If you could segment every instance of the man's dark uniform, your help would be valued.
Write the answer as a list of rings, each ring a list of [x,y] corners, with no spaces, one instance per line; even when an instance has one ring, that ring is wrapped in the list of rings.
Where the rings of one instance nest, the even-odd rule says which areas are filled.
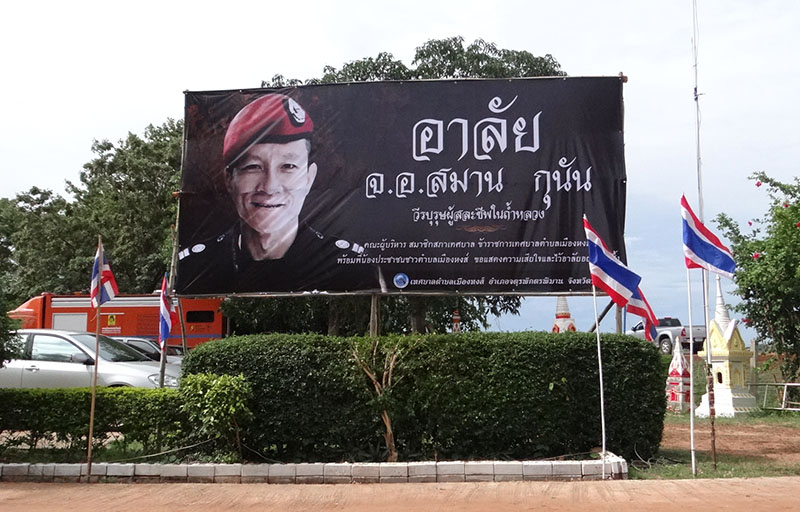
[[[359,265],[337,265],[337,258],[359,256],[359,245],[338,238],[328,237],[306,224],[301,224],[296,239],[282,259],[254,261],[247,252],[239,247],[239,223],[219,236],[180,250],[180,269],[177,288],[184,294],[203,295],[223,293],[274,292],[300,292],[323,291],[341,292],[376,287],[378,280],[371,267],[366,276],[362,275],[364,268],[357,272]]]

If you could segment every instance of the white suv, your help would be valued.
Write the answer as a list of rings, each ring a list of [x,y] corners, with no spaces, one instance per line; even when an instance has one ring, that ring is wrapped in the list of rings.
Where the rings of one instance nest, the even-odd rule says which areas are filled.
[[[7,362],[5,367],[0,367],[0,388],[91,387],[96,359],[95,352],[95,334],[91,333],[45,329],[21,329],[16,332],[22,348],[21,357]],[[160,364],[149,359],[137,351],[116,340],[100,334],[99,341],[98,386],[129,386],[151,388],[159,388]],[[179,365],[166,364],[164,387],[178,387]]]

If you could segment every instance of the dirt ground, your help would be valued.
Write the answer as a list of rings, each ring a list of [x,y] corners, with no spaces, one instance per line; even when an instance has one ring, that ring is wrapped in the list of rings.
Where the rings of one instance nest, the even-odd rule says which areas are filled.
[[[207,511],[212,512],[233,510],[237,512],[306,511],[392,512],[399,511],[473,512],[542,511],[671,511],[711,510],[720,511],[798,511],[797,495],[800,484],[800,477],[774,478],[695,480],[646,480],[571,482],[533,482],[418,484],[280,485],[257,484],[64,484],[0,483],[0,511],[48,512],[55,511],[76,512]]]
[[[798,511],[800,477],[777,478],[566,482],[537,482],[410,484],[290,485],[244,484],[71,484],[0,483],[0,512],[13,511],[37,512],[64,511],[98,512],[185,511],[338,511],[367,512],[422,511],[499,512],[532,510],[573,512],[589,510],[618,512],[627,510],[670,511],[712,510],[723,511]],[[781,427],[718,424],[716,431],[718,453],[761,455],[785,462],[800,462],[800,430]],[[688,425],[667,424],[664,434],[663,448],[689,449]],[[707,451],[710,446],[710,431],[707,421],[698,421],[696,428],[696,450]]]
[[[800,463],[800,429],[769,425],[733,425],[716,423],[715,428],[715,441],[717,453],[741,456],[760,456],[784,463]],[[665,449],[690,450],[690,438],[689,425],[667,424],[664,430],[661,447]],[[695,450],[710,453],[710,425],[708,419],[698,419],[695,424]]]

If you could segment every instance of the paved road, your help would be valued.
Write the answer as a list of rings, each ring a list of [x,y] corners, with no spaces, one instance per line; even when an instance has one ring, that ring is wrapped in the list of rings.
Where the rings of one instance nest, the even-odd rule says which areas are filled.
[[[368,512],[419,511],[500,512],[525,510],[548,511],[657,511],[686,512],[694,510],[733,511],[800,511],[800,477],[777,478],[639,481],[462,483],[311,485],[225,484],[76,484],[0,483],[0,511],[50,512],[55,511],[105,512],[206,511],[335,511]]]

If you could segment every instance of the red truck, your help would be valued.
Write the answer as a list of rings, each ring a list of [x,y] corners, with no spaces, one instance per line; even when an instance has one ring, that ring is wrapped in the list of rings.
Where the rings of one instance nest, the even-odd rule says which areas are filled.
[[[32,298],[8,313],[9,317],[20,320],[23,328],[45,328],[95,332],[97,324],[97,310],[91,307],[89,295],[58,295],[44,293]],[[100,311],[100,332],[111,337],[137,337],[157,339],[159,326],[159,293],[149,295],[119,295],[103,305]],[[226,320],[220,311],[221,298],[174,298],[173,304],[178,312],[182,310],[186,349],[210,340],[221,338],[226,330]],[[181,323],[174,321],[168,342],[169,345],[184,346]]]

